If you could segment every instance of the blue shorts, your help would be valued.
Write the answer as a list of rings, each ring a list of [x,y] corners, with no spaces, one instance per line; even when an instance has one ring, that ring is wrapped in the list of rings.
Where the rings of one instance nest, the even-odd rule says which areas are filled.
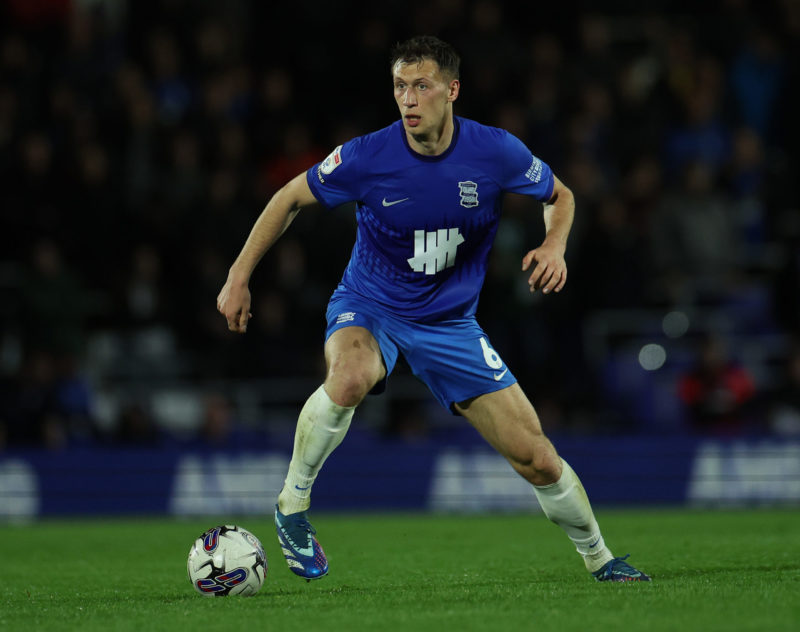
[[[516,379],[492,348],[488,337],[480,327],[474,317],[431,323],[418,323],[401,318],[382,309],[374,303],[360,297],[340,286],[330,300],[327,311],[326,342],[332,333],[344,327],[359,326],[370,331],[379,344],[388,376],[395,366],[399,353],[403,354],[414,375],[423,381],[441,404],[456,415],[453,405],[477,396],[503,389],[516,383]],[[373,393],[382,392],[386,384],[382,381],[373,389]]]

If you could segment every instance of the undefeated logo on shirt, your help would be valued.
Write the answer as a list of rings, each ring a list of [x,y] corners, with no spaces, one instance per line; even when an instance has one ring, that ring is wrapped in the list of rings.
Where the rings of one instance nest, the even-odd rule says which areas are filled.
[[[465,241],[458,228],[451,228],[427,232],[423,230],[416,230],[414,234],[415,246],[414,252],[415,256],[407,260],[412,269],[416,272],[423,272],[427,275],[431,275],[455,265],[455,259],[458,246]]]

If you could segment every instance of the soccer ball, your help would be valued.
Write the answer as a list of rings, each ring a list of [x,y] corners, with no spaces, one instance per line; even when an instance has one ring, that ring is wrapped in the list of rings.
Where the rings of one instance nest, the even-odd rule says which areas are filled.
[[[226,525],[210,528],[196,540],[190,550],[187,563],[188,576],[192,584],[199,593],[205,596],[220,596],[233,595],[252,596],[259,590],[264,582],[268,567],[265,552],[259,540],[249,531],[239,526]]]

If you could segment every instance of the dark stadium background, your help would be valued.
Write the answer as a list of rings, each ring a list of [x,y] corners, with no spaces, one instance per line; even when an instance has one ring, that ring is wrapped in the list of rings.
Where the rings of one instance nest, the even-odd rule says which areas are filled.
[[[0,488],[7,506],[0,515],[125,511],[125,493],[110,506],[82,493],[81,472],[96,482],[118,467],[156,495],[186,454],[223,455],[244,472],[249,461],[236,460],[246,449],[288,456],[294,419],[304,398],[322,381],[323,308],[347,260],[354,236],[353,209],[304,211],[260,265],[252,282],[254,318],[245,337],[231,335],[215,308],[216,295],[255,218],[277,187],[349,138],[389,124],[396,118],[387,64],[392,43],[418,33],[433,33],[453,43],[462,55],[462,89],[455,113],[509,129],[550,165],[576,195],[577,215],[568,250],[569,282],[560,296],[529,296],[520,258],[542,238],[540,208],[526,199],[508,198],[479,312],[480,321],[538,409],[548,434],[589,461],[600,447],[675,471],[682,486],[654,499],[683,503],[700,454],[724,460],[742,454],[760,463],[751,473],[765,499],[796,502],[800,432],[800,209],[797,203],[800,5],[794,2],[572,2],[544,3],[441,0],[424,3],[207,1],[7,0],[0,5]],[[465,422],[447,415],[401,366],[383,398],[370,398],[358,412],[348,449],[331,459],[331,476],[357,476],[359,454],[375,453],[374,465],[406,463],[414,449],[427,450],[418,487],[424,497],[432,459],[451,445],[477,449]],[[694,499],[751,502],[754,497],[730,492],[723,486]],[[174,504],[128,504],[128,509],[145,512],[175,509]],[[647,501],[646,488],[607,501]],[[106,495],[130,483],[107,482]],[[67,487],[56,492],[45,481],[60,480]],[[620,466],[608,485],[630,473]]]

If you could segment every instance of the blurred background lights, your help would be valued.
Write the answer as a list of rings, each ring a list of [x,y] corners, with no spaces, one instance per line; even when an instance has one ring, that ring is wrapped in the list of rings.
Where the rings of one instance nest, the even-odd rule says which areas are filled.
[[[671,338],[678,338],[684,335],[688,331],[690,323],[688,316],[683,311],[672,311],[665,315],[662,322],[662,327],[665,335]]]
[[[647,344],[642,347],[638,357],[640,365],[646,370],[653,371],[660,369],[664,364],[666,360],[666,352],[663,346],[656,344]]]

